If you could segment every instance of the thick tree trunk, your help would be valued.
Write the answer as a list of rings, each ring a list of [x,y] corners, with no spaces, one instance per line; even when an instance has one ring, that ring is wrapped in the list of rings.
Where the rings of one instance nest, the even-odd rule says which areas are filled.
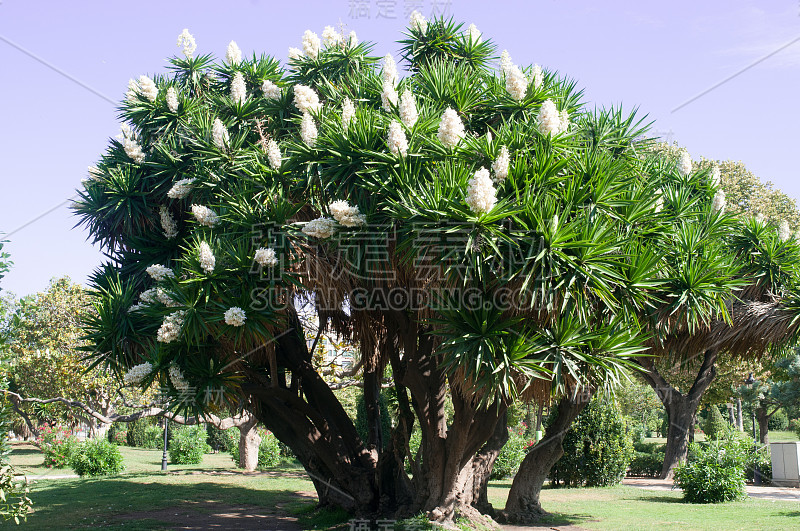
[[[513,481],[504,510],[501,517],[503,521],[521,524],[532,523],[538,520],[544,513],[540,503],[540,493],[549,472],[564,452],[562,443],[567,432],[575,419],[588,403],[588,396],[579,395],[575,398],[566,397],[561,399],[557,406],[557,415],[553,422],[546,430],[542,439],[528,453],[522,463]]]
[[[507,423],[507,412],[504,412],[498,420],[493,434],[472,461],[472,476],[471,491],[472,505],[481,513],[494,516],[495,511],[488,499],[487,487],[494,463],[503,447],[507,442],[509,438]]]
[[[658,372],[651,359],[637,361],[648,371],[642,373],[643,377],[655,391],[665,408],[667,412],[669,422],[665,452],[665,458],[662,468],[661,479],[671,479],[674,474],[673,470],[675,466],[686,459],[688,451],[688,443],[694,432],[696,413],[703,395],[717,374],[714,365],[718,353],[713,350],[707,350],[704,354],[703,361],[691,388],[686,394],[682,394],[667,382],[665,378]]]
[[[770,416],[767,412],[767,408],[761,407],[756,409],[756,418],[758,423],[759,437],[759,442],[764,445],[769,444],[768,429],[768,424]]]
[[[258,465],[259,447],[261,442],[261,438],[257,432],[258,419],[253,416],[245,422],[239,426],[240,433],[239,444],[239,466],[248,471],[255,471]]]

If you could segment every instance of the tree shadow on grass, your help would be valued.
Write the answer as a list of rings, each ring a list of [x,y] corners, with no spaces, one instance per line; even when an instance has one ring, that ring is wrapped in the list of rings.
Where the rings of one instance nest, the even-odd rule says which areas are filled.
[[[781,515],[779,516],[800,518],[800,511],[784,511],[777,514]]]
[[[650,495],[640,495],[629,499],[637,501],[642,501],[660,503],[680,504],[684,504],[688,503],[683,498],[677,497],[664,496]]]
[[[224,524],[222,528],[253,529],[295,529],[314,528],[314,516],[302,517],[302,525],[294,522],[294,515],[317,504],[316,497],[280,487],[269,489],[237,486],[211,481],[199,483],[172,483],[159,476],[141,475],[141,477],[121,476],[93,479],[77,479],[35,484],[31,495],[35,502],[34,511],[28,518],[27,529],[61,529],[75,527],[83,528],[112,525],[128,528],[139,526],[143,520],[172,522],[179,517],[190,524],[213,519],[215,524]],[[285,525],[274,527],[270,522],[282,520]]]

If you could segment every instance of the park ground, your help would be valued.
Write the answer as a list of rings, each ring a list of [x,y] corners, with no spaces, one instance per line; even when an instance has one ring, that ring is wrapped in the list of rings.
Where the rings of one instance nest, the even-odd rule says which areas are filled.
[[[301,468],[289,466],[253,473],[237,471],[228,454],[208,454],[200,465],[169,466],[169,473],[160,472],[161,451],[121,447],[127,469],[122,475],[92,479],[69,477],[71,470],[44,469],[42,455],[35,446],[15,442],[12,461],[19,471],[34,479],[30,488],[35,510],[19,528],[35,530],[96,528],[112,530],[189,529],[298,530],[351,529],[347,516],[341,513],[315,510],[316,497],[312,483]],[[767,530],[800,529],[800,503],[796,501],[754,499],[715,505],[695,505],[684,503],[677,490],[648,490],[627,485],[607,488],[581,489],[544,489],[541,503],[551,515],[543,520],[537,529],[590,529]],[[490,483],[489,498],[496,508],[502,508],[511,483],[509,479]]]

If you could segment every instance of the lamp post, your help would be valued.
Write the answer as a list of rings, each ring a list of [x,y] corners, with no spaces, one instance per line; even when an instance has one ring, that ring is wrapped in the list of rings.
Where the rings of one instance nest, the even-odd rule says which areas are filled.
[[[754,441],[757,445],[759,442],[757,437],[756,428],[756,421],[755,406],[754,401],[751,404],[751,413],[753,425],[753,429],[752,427]],[[754,464],[754,479],[753,481],[754,485],[759,486],[762,484],[760,471],[758,470],[758,466]],[[753,376],[752,371],[747,378],[744,383],[747,385],[755,386],[756,381]]]
[[[164,439],[161,469],[162,473],[167,471],[167,454],[168,432],[168,418],[164,417],[163,419],[164,425]]]

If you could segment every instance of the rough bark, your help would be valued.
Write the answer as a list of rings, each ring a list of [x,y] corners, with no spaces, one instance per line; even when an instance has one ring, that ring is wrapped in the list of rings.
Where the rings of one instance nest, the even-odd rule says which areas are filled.
[[[240,433],[239,446],[239,466],[248,471],[255,471],[258,465],[259,447],[261,442],[261,438],[257,432],[258,419],[254,415],[239,426]]]
[[[577,398],[567,397],[561,399],[556,408],[556,416],[552,424],[546,428],[543,438],[529,451],[513,481],[507,500],[505,510],[500,514],[500,519],[506,522],[523,524],[536,522],[545,512],[540,505],[540,493],[547,476],[554,465],[563,454],[563,439],[575,419],[588,403],[588,396],[579,395]]]
[[[709,387],[716,375],[715,363],[717,356],[717,352],[713,350],[707,350],[704,354],[702,363],[693,384],[687,393],[683,394],[667,382],[665,378],[659,373],[651,360],[638,361],[647,370],[641,375],[655,391],[667,411],[669,421],[665,451],[665,458],[660,475],[661,479],[670,479],[674,476],[673,468],[686,459],[688,452],[688,446],[690,438],[693,434],[697,410],[704,393]]]
[[[496,424],[494,432],[472,461],[472,470],[471,495],[473,507],[482,513],[494,516],[495,511],[488,499],[487,486],[490,478],[494,463],[503,447],[507,442],[509,438],[507,423],[507,411],[501,415]]]
[[[736,405],[736,426],[739,432],[744,432],[743,414],[743,410],[741,398],[737,398]]]

